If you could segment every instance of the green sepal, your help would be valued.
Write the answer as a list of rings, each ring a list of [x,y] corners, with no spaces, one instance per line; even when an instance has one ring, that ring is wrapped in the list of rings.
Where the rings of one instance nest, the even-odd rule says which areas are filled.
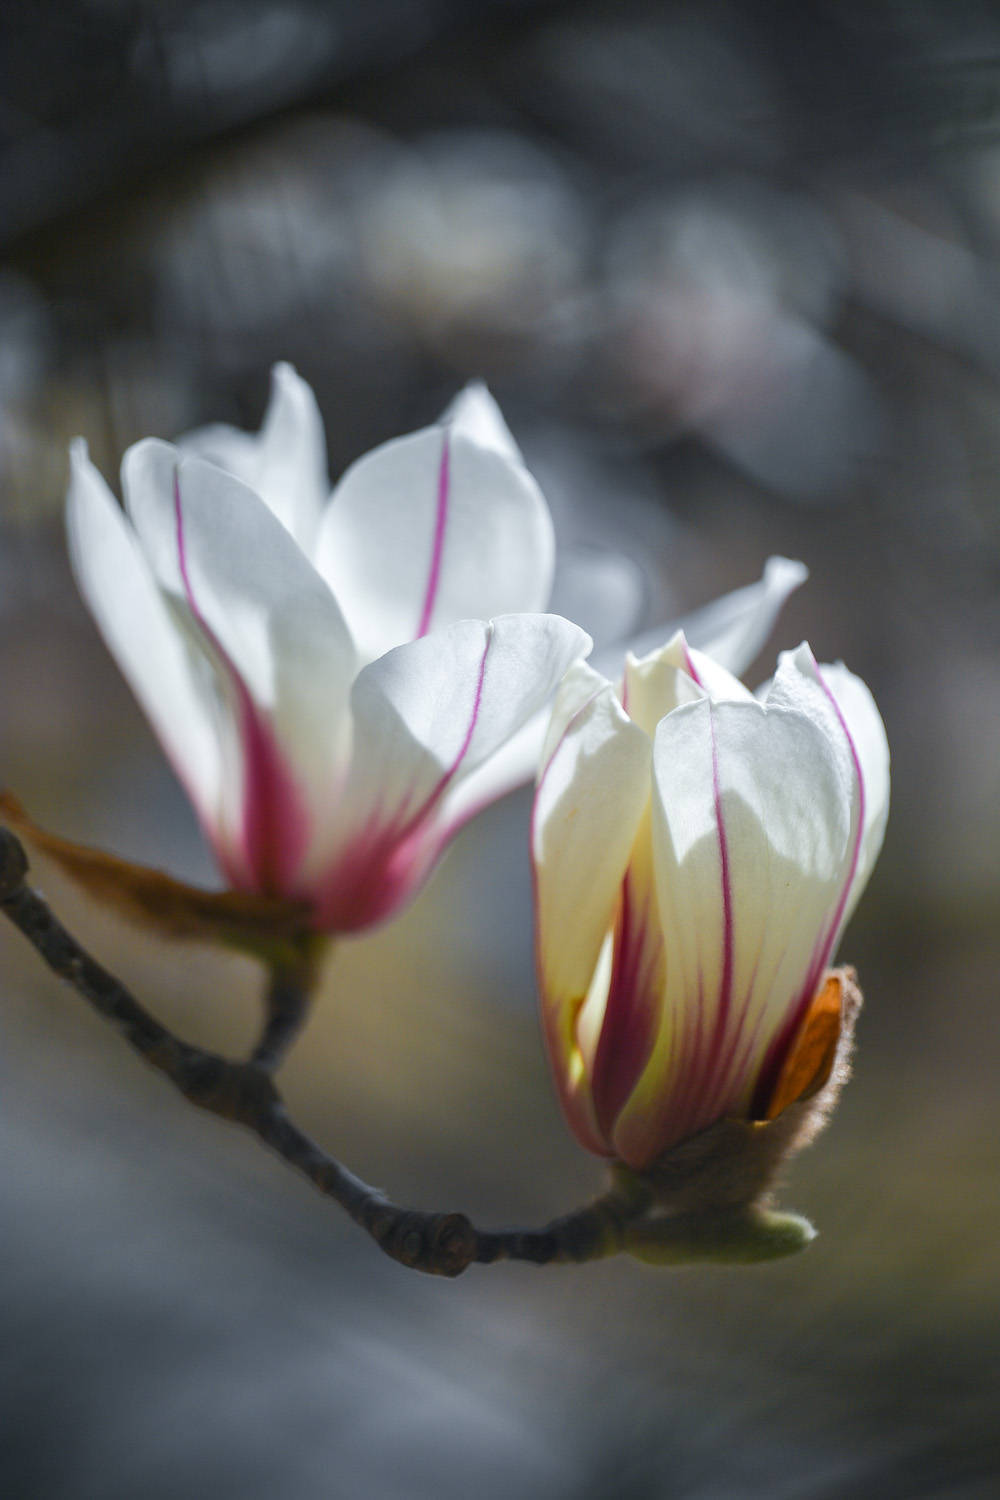
[[[673,1266],[703,1263],[728,1264],[751,1264],[780,1258],[802,1251],[816,1237],[816,1229],[802,1216],[755,1207],[678,1215],[648,1215],[627,1225],[624,1232],[622,1249],[648,1265]]]

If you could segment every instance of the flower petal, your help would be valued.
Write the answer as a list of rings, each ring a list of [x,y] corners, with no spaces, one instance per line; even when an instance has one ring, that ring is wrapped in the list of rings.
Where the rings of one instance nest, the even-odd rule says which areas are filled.
[[[501,453],[472,440],[461,427],[437,426],[383,445],[354,464],[339,483],[321,524],[316,564],[338,598],[364,657],[371,661],[393,647],[462,619],[544,609],[551,588],[554,548],[551,519],[541,492],[525,468]]]
[[[863,681],[852,673],[841,663],[822,665],[818,671],[837,704],[858,758],[864,790],[864,804],[861,837],[857,865],[842,915],[841,928],[847,924],[872,872],[883,842],[888,815],[890,796],[890,756],[885,728],[871,693]]]
[[[611,976],[611,935],[623,882],[638,830],[649,801],[650,741],[625,715],[610,683],[591,691],[594,675],[578,667],[555,709],[562,728],[540,775],[532,819],[532,850],[535,874],[537,964],[544,1027],[553,1068],[568,1118],[584,1146],[607,1154],[610,1146],[597,1121],[590,1087],[598,1027],[589,1027],[589,1041],[579,1033],[584,1009],[603,1009]]]
[[[100,474],[88,458],[85,442],[78,440],[71,446],[71,482],[66,506],[70,556],[79,587],[110,650],[154,728],[206,827],[214,824],[221,777],[220,748],[215,732],[210,689],[203,679],[159,589],[133,531]]]
[[[660,720],[682,703],[695,701],[707,695],[715,701],[751,699],[753,695],[735,677],[704,654],[690,648],[682,631],[677,631],[664,646],[637,660],[630,652],[626,657],[623,685],[623,701],[631,718],[641,726],[652,739]]]
[[[553,615],[514,615],[488,622],[468,620],[390,651],[360,672],[351,695],[356,748],[342,799],[343,815],[337,851],[323,881],[327,908],[338,913],[338,925],[352,927],[384,915],[413,890],[457,826],[450,799],[452,788],[504,746],[545,704],[573,659],[589,648],[589,638],[575,626]]]
[[[824,710],[810,698],[809,711],[769,703],[704,701],[680,707],[659,726],[654,749],[654,840],[657,885],[667,961],[665,1000],[659,1032],[641,1082],[619,1118],[614,1144],[625,1162],[643,1167],[668,1146],[727,1113],[747,1112],[764,1059],[779,1033],[797,1023],[816,990],[828,950],[828,923],[853,859],[856,806],[852,761],[843,735],[831,736]]]
[[[571,665],[560,685],[553,704],[546,704],[484,762],[449,792],[446,810],[451,830],[455,831],[479,811],[513,790],[536,778],[561,737],[569,720],[584,702],[609,685],[606,678],[593,670],[586,661],[579,659]]]
[[[609,683],[581,658],[572,664],[561,682],[553,704],[547,704],[536,712],[482,764],[450,791],[447,800],[447,813],[451,829],[455,831],[479,811],[513,790],[535,779],[560,738],[570,717],[583,702]]]
[[[629,643],[634,656],[640,657],[657,649],[667,637],[679,628],[683,630],[689,646],[704,653],[737,677],[745,671],[763,646],[788,596],[805,581],[808,571],[802,563],[776,556],[768,559],[760,581],[729,593],[675,622],[647,631]],[[595,665],[613,679],[619,673],[622,648],[606,648],[595,657]]]
[[[787,599],[808,578],[808,570],[803,563],[774,555],[767,560],[761,579],[756,583],[730,593],[686,617],[682,623],[689,643],[737,676],[741,676],[763,647]]]
[[[461,433],[481,446],[492,449],[512,461],[523,464],[523,457],[506,423],[499,406],[483,382],[475,381],[467,384],[448,406],[440,419],[441,425],[449,425],[453,432]]]
[[[183,452],[202,457],[229,472],[255,491],[308,555],[314,547],[321,514],[329,494],[326,448],[322,420],[311,388],[288,363],[278,363],[272,369],[270,398],[260,433],[249,433],[225,424],[213,424],[184,435],[177,444]]]
[[[422,803],[445,775],[449,781],[472,772],[499,749],[548,702],[570,664],[590,647],[589,637],[571,623],[551,615],[506,615],[489,622],[469,619],[391,651],[360,672],[352,698],[358,746],[363,749],[351,782],[360,777],[372,782],[383,802],[392,784],[409,786],[411,800]],[[375,759],[381,766],[373,779]]]
[[[333,596],[285,529],[252,491],[232,476],[199,458],[183,457],[172,446],[149,439],[127,452],[122,477],[129,508],[155,572],[226,678],[233,697],[244,759],[243,820],[261,816],[264,802],[273,802],[270,833],[284,842],[282,885],[292,880],[294,866],[327,848],[335,833],[337,776],[343,772],[349,741],[348,696],[355,663],[353,644]],[[295,817],[301,826],[297,854],[291,848],[292,801],[301,804]],[[258,880],[252,869],[243,875]]]

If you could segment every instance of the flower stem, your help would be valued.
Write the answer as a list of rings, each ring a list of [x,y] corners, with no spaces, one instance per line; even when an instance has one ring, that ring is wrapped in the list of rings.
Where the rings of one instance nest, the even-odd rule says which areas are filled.
[[[268,981],[264,999],[264,1019],[259,1038],[250,1056],[250,1063],[270,1075],[278,1070],[305,1023],[318,970],[322,949],[322,941],[316,938],[302,940],[289,956],[275,960],[268,965]]]
[[[0,826],[0,910],[20,930],[50,968],[72,986],[146,1062],[169,1080],[192,1104],[247,1128],[327,1197],[336,1201],[385,1253],[406,1267],[453,1278],[472,1264],[514,1259],[537,1264],[590,1261],[623,1250],[628,1225],[644,1213],[650,1203],[648,1190],[625,1172],[616,1172],[610,1190],[594,1202],[539,1229],[479,1231],[464,1214],[419,1211],[398,1206],[349,1171],[293,1123],[272,1076],[304,1020],[317,957],[316,948],[303,946],[299,962],[272,963],[265,1021],[259,1041],[248,1061],[238,1062],[182,1041],[146,1011],[126,987],[83,949],[26,881],[28,862],[22,846],[10,831]]]

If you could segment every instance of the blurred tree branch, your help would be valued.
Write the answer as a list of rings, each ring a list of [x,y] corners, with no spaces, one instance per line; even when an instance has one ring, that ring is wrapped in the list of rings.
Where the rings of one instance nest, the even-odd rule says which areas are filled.
[[[270,965],[266,1012],[260,1039],[247,1061],[234,1061],[181,1040],[149,1014],[120,981],[97,963],[76,941],[27,882],[28,860],[20,843],[10,831],[0,827],[0,908],[56,974],[66,980],[148,1064],[169,1080],[193,1105],[248,1129],[325,1195],[337,1202],[386,1254],[405,1266],[432,1274],[455,1277],[473,1263],[518,1260],[540,1264],[587,1261],[624,1250],[627,1227],[650,1207],[651,1192],[629,1174],[616,1173],[610,1190],[592,1203],[539,1229],[492,1231],[478,1230],[464,1214],[420,1211],[397,1206],[326,1152],[293,1122],[272,1076],[304,1021],[315,967],[313,952],[304,947],[299,965],[283,961]]]

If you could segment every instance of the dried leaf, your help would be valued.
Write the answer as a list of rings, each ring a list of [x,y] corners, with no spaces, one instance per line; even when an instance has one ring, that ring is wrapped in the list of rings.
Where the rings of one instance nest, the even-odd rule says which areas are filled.
[[[124,917],[166,938],[221,944],[257,954],[270,954],[276,946],[299,945],[311,934],[307,909],[300,904],[234,891],[212,892],[180,882],[164,873],[70,841],[37,826],[11,792],[0,792],[0,820],[52,861],[93,898]]]

